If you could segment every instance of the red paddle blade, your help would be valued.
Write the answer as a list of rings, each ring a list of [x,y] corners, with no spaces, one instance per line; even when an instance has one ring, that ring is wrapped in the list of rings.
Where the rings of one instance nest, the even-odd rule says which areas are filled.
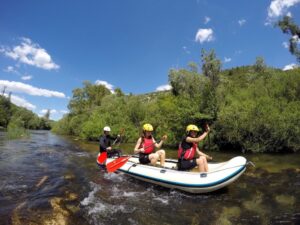
[[[107,152],[102,152],[99,156],[98,154],[97,161],[97,162],[101,164],[104,163],[107,158]]]
[[[106,168],[109,173],[114,172],[118,169],[120,168],[129,160],[130,156],[125,156],[127,157],[121,157],[113,161],[112,161],[106,165]]]

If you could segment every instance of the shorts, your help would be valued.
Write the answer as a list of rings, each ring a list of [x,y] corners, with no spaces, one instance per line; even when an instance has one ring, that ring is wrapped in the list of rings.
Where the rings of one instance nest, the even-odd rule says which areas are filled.
[[[190,160],[186,160],[184,159],[182,160],[178,160],[178,170],[184,171],[185,170],[190,170],[196,167],[197,165],[196,158],[194,158]]]
[[[109,151],[104,150],[100,150],[100,153],[105,152],[107,152],[107,157],[109,158],[116,157],[120,157],[122,155],[122,151],[118,149],[113,149]]]
[[[109,158],[114,157],[120,157],[122,155],[122,151],[118,149],[112,149],[112,150],[107,152],[107,154]]]
[[[151,162],[149,158],[149,154],[144,154],[140,153],[139,156],[139,162],[142,164],[147,164]]]

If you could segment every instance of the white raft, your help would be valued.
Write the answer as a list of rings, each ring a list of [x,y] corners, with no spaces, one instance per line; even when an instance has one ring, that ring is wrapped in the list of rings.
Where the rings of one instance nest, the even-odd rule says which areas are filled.
[[[214,191],[222,188],[232,183],[241,176],[246,169],[247,161],[244,157],[238,156],[233,158],[228,161],[219,163],[208,163],[209,172],[205,173],[194,172],[184,171],[179,171],[176,169],[177,165],[177,160],[166,160],[165,166],[164,168],[153,166],[140,164],[137,157],[132,157],[121,167],[117,170],[126,174],[141,180],[169,188],[178,189],[186,192],[193,193],[205,193]],[[106,164],[116,159],[114,158],[108,158]]]

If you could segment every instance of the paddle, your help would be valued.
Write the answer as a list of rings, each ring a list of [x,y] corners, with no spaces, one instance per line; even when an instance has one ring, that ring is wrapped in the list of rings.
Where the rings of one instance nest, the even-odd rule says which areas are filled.
[[[99,156],[98,154],[97,162],[101,164],[104,163],[107,158],[107,152],[102,152]]]
[[[209,133],[211,132],[208,132],[208,149],[210,152],[210,136]],[[204,127],[205,131],[208,131],[209,124],[207,123],[209,122],[205,122],[205,129]],[[208,155],[205,157],[210,160],[212,160],[212,157]]]
[[[106,165],[107,172],[111,173],[116,171],[116,170],[120,168],[128,161],[131,156],[124,156],[120,157],[118,159],[114,160]]]
[[[114,172],[118,169],[122,167],[129,159],[130,157],[131,159],[132,155],[127,156],[121,157],[113,161],[108,163],[106,166],[106,168],[109,173]],[[144,150],[151,147],[157,143],[158,142],[154,142],[154,143],[144,148]],[[162,140],[166,140],[167,136],[168,135],[164,135],[162,138]]]
[[[107,158],[107,152],[103,152],[98,156],[97,161],[100,163],[104,163]],[[124,133],[125,129],[123,128],[122,128],[120,134],[120,138]],[[119,137],[117,137],[114,141],[112,145],[113,146],[115,145]],[[120,142],[117,143],[120,144],[121,140]]]

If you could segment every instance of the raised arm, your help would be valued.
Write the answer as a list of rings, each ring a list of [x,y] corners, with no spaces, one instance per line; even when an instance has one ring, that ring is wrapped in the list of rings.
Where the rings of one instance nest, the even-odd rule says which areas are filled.
[[[210,131],[210,129],[208,125],[206,125],[206,128],[204,133],[198,137],[192,138],[194,137],[188,137],[187,136],[186,141],[191,143],[194,142],[198,143],[204,139],[208,134]]]
[[[155,147],[159,149],[160,149],[162,145],[167,138],[167,135],[163,135],[163,137],[162,137],[160,142],[158,143],[156,142],[154,138],[153,139],[153,143],[155,143]]]
[[[204,139],[208,134],[208,131],[205,131],[203,134],[198,137],[195,138],[189,137],[186,138],[186,141],[190,143],[194,142],[198,143]]]

